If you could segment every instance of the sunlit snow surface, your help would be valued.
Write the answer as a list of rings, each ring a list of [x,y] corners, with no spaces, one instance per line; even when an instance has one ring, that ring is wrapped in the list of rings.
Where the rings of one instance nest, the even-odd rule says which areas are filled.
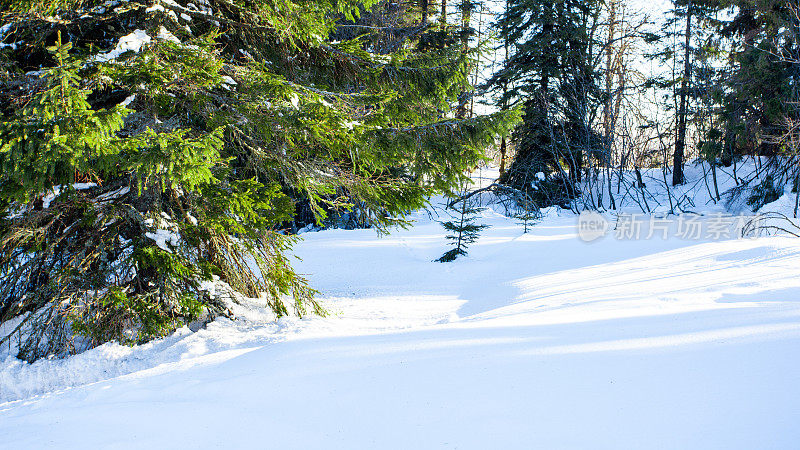
[[[295,251],[302,260],[295,265],[313,281],[331,317],[276,320],[255,305],[239,307],[237,321],[220,320],[195,334],[184,328],[169,338],[132,349],[110,344],[65,360],[23,364],[6,355],[0,363],[0,411],[0,449],[46,448],[496,449],[794,449],[800,442],[800,239],[788,237],[712,240],[660,239],[621,241],[609,236],[587,244],[576,237],[576,216],[555,210],[524,235],[518,222],[486,209],[479,222],[492,225],[469,250],[469,257],[446,264],[431,262],[446,249],[443,229],[425,213],[417,213],[415,227],[379,238],[372,230],[307,232]],[[785,211],[793,197],[788,194],[776,203]]]

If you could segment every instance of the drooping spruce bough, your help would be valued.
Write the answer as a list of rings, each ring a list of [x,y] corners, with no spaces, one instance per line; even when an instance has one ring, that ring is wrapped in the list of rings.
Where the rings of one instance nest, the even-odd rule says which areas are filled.
[[[2,41],[9,44],[0,49],[0,113],[0,209],[0,322],[14,319],[15,332],[2,339],[19,347],[19,357],[29,360],[78,351],[111,340],[134,344],[165,335],[184,323],[231,313],[209,282],[218,279],[245,296],[264,297],[276,314],[325,313],[314,300],[314,290],[290,266],[290,248],[296,238],[281,229],[295,215],[297,202],[309,203],[319,221],[329,212],[357,206],[379,230],[404,223],[403,213],[424,206],[430,193],[454,188],[483,157],[481,151],[519,119],[516,111],[455,121],[451,112],[458,94],[466,90],[470,56],[459,48],[372,54],[365,40],[328,42],[338,20],[352,19],[374,2],[261,0],[161,1],[104,2],[84,0],[4,2]]]

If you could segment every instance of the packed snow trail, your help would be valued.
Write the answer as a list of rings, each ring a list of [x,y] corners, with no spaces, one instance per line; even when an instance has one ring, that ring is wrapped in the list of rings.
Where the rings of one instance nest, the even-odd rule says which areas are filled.
[[[76,448],[485,449],[489,448],[596,449],[793,449],[800,438],[800,239],[788,237],[710,240],[659,239],[619,240],[610,235],[589,244],[577,239],[575,215],[553,210],[526,235],[516,221],[486,209],[478,222],[491,225],[469,250],[469,257],[445,264],[431,262],[446,249],[443,229],[425,213],[416,213],[414,227],[379,238],[372,230],[308,232],[296,249],[299,271],[308,275],[332,316],[274,321],[270,314],[254,306],[240,307],[238,321],[219,320],[197,333],[182,329],[174,336],[133,349],[110,344],[65,360],[23,364],[8,357],[0,368],[0,448]]]

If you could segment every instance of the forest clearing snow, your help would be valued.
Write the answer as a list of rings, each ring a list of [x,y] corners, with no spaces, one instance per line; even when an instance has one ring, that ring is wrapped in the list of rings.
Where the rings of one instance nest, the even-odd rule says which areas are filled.
[[[800,428],[800,238],[778,236],[744,239],[615,238],[613,233],[587,244],[578,238],[575,214],[553,209],[525,235],[517,221],[486,208],[477,222],[491,225],[469,249],[469,257],[444,264],[432,262],[447,249],[443,229],[427,212],[416,212],[413,228],[378,237],[373,230],[307,232],[295,252],[301,259],[295,267],[310,278],[331,316],[277,319],[257,305],[239,305],[236,321],[221,319],[194,333],[185,328],[167,338],[132,348],[109,344],[70,358],[26,364],[0,352],[0,405],[0,448],[259,448],[304,449],[674,448],[731,449],[798,448]]]

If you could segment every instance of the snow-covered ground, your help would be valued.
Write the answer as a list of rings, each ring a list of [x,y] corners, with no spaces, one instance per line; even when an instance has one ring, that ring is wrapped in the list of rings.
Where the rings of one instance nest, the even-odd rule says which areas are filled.
[[[670,215],[669,239],[646,238],[646,221],[641,239],[618,239],[613,229],[604,237],[588,243],[578,238],[575,214],[552,209],[525,235],[517,222],[487,208],[478,222],[491,225],[469,250],[469,257],[445,264],[431,262],[447,249],[443,229],[425,212],[416,212],[414,227],[379,238],[373,230],[307,232],[296,249],[298,270],[309,275],[331,317],[275,320],[256,305],[238,306],[239,321],[219,320],[194,334],[185,328],[168,338],[133,348],[110,344],[67,359],[24,364],[10,356],[0,356],[0,413],[0,449],[65,448],[499,449],[511,448],[573,449],[792,449],[800,446],[800,239],[792,237],[695,239],[677,238],[679,217]],[[702,224],[708,226],[722,206],[695,200]],[[789,190],[773,207],[786,213],[795,200]],[[620,220],[610,213],[604,215],[613,227]]]

